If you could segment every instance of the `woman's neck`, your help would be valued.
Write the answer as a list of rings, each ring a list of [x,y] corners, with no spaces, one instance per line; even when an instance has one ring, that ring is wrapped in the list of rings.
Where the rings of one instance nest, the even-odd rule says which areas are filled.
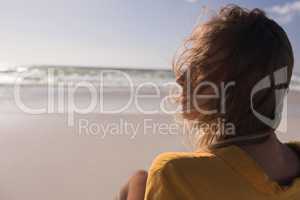
[[[242,149],[250,155],[261,167],[265,172],[271,179],[280,183],[287,183],[299,175],[300,171],[300,163],[299,158],[295,152],[290,149],[287,145],[281,143],[274,133],[271,133],[268,139],[262,143],[253,144],[239,145],[241,149]]]

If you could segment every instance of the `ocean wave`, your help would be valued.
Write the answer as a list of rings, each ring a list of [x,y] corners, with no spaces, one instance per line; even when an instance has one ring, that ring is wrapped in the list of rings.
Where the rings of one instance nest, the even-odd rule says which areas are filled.
[[[119,68],[97,67],[87,67],[53,66],[26,66],[28,67],[21,66],[23,67],[5,68],[0,71],[0,84],[4,85],[16,83],[24,85],[42,85],[47,84],[70,83],[87,82],[95,84],[103,84],[106,86],[125,86],[130,84],[134,84],[134,85],[147,82],[151,82],[157,84],[162,84],[168,82],[174,82],[174,77],[170,70],[162,70],[140,69],[123,69]]]
[[[98,85],[103,85],[109,87],[125,87],[129,85],[137,85],[150,83],[158,86],[169,83],[174,83],[175,78],[171,70],[163,69],[145,69],[123,68],[97,67],[71,66],[59,66],[34,65],[30,66],[20,66],[0,67],[0,86],[19,84],[22,85],[33,85],[66,84],[82,82],[95,84]],[[295,73],[294,74],[291,81],[291,89],[300,91],[300,75]]]

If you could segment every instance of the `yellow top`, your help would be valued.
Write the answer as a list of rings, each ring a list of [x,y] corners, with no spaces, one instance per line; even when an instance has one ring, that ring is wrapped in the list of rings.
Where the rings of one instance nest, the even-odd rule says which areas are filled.
[[[227,146],[229,147],[220,148],[210,152],[180,153],[164,153],[157,157],[150,168],[146,187],[145,200],[236,200],[300,200],[300,178],[296,178],[290,186],[286,187],[282,187],[276,182],[272,181],[268,177],[256,162],[237,146]],[[288,144],[300,154],[300,144]]]

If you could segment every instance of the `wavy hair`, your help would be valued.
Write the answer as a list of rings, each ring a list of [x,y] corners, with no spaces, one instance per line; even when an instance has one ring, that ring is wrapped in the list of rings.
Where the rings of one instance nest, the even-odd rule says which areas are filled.
[[[259,134],[269,130],[275,130],[279,124],[268,125],[263,122],[254,115],[251,108],[251,100],[255,110],[267,117],[272,118],[281,115],[275,110],[278,102],[275,99],[275,89],[274,85],[257,93],[254,99],[250,98],[252,89],[259,81],[272,74],[277,70],[283,67],[287,67],[287,80],[286,87],[288,87],[291,78],[294,61],[292,47],[286,34],[282,27],[278,25],[275,21],[267,17],[264,11],[256,8],[252,10],[248,10],[235,5],[229,5],[222,8],[217,14],[203,24],[197,26],[185,43],[183,50],[174,57],[173,68],[176,78],[177,83],[181,86],[182,90],[179,100],[182,107],[182,117],[199,127],[203,124],[211,125],[217,123],[221,118],[223,123],[232,123],[235,128],[235,135],[228,135],[220,126],[214,130],[202,130],[202,136],[195,139],[198,145],[207,145],[230,138],[254,134]],[[225,93],[218,94],[216,89],[220,89],[225,87]],[[217,111],[209,113],[203,111]],[[217,98],[221,96],[224,98]]]

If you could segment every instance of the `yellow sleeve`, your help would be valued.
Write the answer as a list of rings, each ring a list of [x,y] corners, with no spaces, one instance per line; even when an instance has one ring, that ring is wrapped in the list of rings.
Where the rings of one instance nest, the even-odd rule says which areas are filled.
[[[184,178],[180,174],[182,173],[176,169],[176,165],[173,163],[173,159],[168,156],[167,154],[160,156],[153,162],[152,166],[149,171],[147,183],[146,187],[145,200],[174,200],[191,199],[190,194],[186,186]]]

